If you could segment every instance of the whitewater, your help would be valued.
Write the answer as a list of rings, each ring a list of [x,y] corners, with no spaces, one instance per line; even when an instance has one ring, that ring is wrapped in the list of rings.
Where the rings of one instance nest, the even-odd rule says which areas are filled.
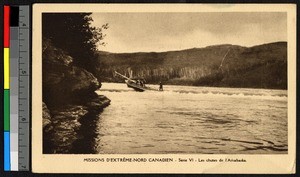
[[[256,89],[236,88],[202,87],[180,86],[165,85],[163,92],[150,91],[140,92],[136,92],[125,85],[120,83],[103,83],[102,88],[96,92],[111,99],[111,105],[105,109],[96,122],[95,137],[93,141],[94,149],[97,153],[110,154],[193,154],[283,154],[287,153],[287,90]],[[155,89],[159,85],[149,85]]]

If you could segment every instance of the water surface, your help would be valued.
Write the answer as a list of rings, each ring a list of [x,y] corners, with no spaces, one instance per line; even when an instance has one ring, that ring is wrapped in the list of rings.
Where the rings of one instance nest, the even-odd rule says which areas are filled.
[[[97,92],[111,99],[111,105],[104,110],[96,124],[96,132],[97,136],[94,143],[96,152],[108,154],[156,154],[179,153],[216,154],[264,154],[287,153],[287,90],[249,89],[225,88],[203,87],[175,86],[164,86],[164,92],[147,91],[145,92],[136,92],[129,88],[125,84],[107,83],[103,83],[101,90]]]

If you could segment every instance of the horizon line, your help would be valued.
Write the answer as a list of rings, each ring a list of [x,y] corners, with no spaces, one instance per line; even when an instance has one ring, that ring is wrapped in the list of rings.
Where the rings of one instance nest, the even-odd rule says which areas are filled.
[[[115,54],[124,54],[141,53],[159,53],[172,52],[188,50],[193,49],[198,49],[210,47],[217,46],[223,46],[227,45],[236,46],[242,47],[249,48],[262,45],[277,43],[283,43],[283,42],[287,43],[289,41],[275,41],[273,42],[263,43],[255,45],[249,46],[244,46],[236,44],[227,44],[229,43],[221,44],[214,44],[202,47],[195,47],[182,49],[178,49],[162,51],[141,51],[125,52],[114,52],[102,50],[98,50],[98,52],[110,53]]]

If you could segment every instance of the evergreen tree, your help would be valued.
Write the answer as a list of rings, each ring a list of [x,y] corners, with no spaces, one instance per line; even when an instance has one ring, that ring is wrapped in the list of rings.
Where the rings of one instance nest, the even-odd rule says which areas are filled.
[[[42,16],[42,32],[43,37],[50,39],[55,46],[62,49],[74,58],[74,64],[78,66],[82,67],[92,72],[94,71],[96,62],[94,61],[97,57],[96,53],[98,45],[106,45],[103,41],[105,35],[101,32],[108,28],[108,24],[105,24],[101,27],[92,27],[90,23],[94,20],[90,17],[91,13],[44,13]]]

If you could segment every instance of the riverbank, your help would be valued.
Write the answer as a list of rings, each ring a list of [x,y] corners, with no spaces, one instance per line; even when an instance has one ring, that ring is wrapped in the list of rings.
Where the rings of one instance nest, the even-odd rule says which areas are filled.
[[[91,123],[96,121],[103,110],[106,107],[110,104],[110,100],[106,97],[102,95],[96,95],[95,93],[95,97],[88,101],[80,104],[68,104],[59,108],[55,108],[50,111],[47,107],[45,103],[43,103],[43,153],[78,153],[80,148],[74,146],[81,144],[92,147],[88,145],[90,141],[88,139],[92,138],[92,136],[87,136],[87,133],[91,133],[95,132],[92,127]],[[86,129],[87,125],[90,125],[89,129]],[[86,143],[77,143],[84,141]],[[85,152],[88,149],[84,149]]]
[[[86,131],[85,126],[91,122],[96,121],[103,110],[106,107],[110,104],[110,99],[100,94],[100,96],[94,92],[101,87],[101,83],[88,71],[73,64],[73,58],[64,51],[52,45],[49,40],[44,39],[43,42],[43,115],[43,153],[64,153],[77,153],[73,150],[78,148],[73,148],[84,138],[84,144],[88,143],[88,137],[85,136],[87,131],[94,132],[93,128]]]
[[[148,84],[157,84],[160,82],[170,85],[184,85],[193,86],[216,87],[245,88],[280,89],[287,89],[287,42],[274,42],[250,47],[246,47],[234,45],[217,45],[200,48],[194,48],[178,51],[156,52],[122,53],[117,53],[99,52],[99,66],[98,70],[99,75],[94,74],[104,82],[121,82],[124,80],[114,76],[114,72],[116,71],[124,75],[144,78]]]

